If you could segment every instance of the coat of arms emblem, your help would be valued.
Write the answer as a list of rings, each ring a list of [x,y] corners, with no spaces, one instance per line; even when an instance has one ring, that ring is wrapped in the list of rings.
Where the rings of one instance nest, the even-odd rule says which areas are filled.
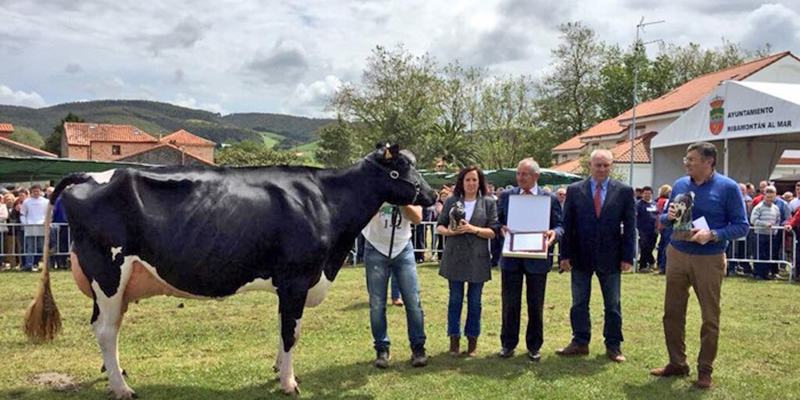
[[[709,117],[710,115],[709,127],[710,131],[713,135],[717,135],[722,132],[724,125],[724,110],[723,106],[724,102],[724,98],[717,96],[709,103],[711,108]]]

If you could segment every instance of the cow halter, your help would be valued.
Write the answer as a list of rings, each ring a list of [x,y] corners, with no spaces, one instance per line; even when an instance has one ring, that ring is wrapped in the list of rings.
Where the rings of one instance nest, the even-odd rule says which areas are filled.
[[[380,164],[371,157],[367,156],[366,159],[368,162],[377,167],[383,171],[388,173],[389,177],[394,180],[400,180],[407,183],[412,185],[415,190],[414,198],[412,200],[410,204],[414,204],[419,196],[421,190],[421,186],[419,180],[415,181],[411,181],[411,180],[400,176],[400,173],[396,170],[390,169]]]

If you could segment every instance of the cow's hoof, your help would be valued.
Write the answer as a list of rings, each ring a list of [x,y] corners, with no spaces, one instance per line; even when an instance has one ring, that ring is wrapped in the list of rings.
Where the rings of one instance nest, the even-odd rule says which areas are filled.
[[[129,388],[127,388],[117,391],[109,389],[109,396],[117,400],[128,400],[138,398],[138,395],[134,391]]]
[[[300,396],[301,393],[299,388],[300,387],[296,386],[295,387],[293,390],[289,389],[290,390],[284,389],[282,389],[282,390],[285,395],[295,397]]]

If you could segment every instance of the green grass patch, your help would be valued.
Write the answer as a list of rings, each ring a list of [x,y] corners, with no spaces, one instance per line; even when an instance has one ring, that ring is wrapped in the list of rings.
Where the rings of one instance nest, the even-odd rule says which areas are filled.
[[[257,132],[261,137],[264,143],[267,147],[271,148],[280,141],[284,139],[284,136],[276,133],[271,132],[267,132],[257,131]]]
[[[326,299],[318,308],[306,309],[294,364],[304,398],[361,399],[782,399],[800,398],[800,286],[783,281],[759,282],[741,278],[726,278],[723,287],[721,341],[714,375],[715,387],[705,392],[691,387],[699,344],[699,308],[692,294],[687,320],[687,352],[693,372],[690,378],[662,379],[649,376],[648,369],[663,365],[667,360],[661,321],[665,277],[646,274],[624,274],[622,288],[624,352],[629,361],[619,365],[606,360],[602,343],[602,299],[595,279],[592,306],[593,339],[589,357],[563,359],[553,353],[571,340],[569,320],[570,296],[569,274],[550,273],[545,306],[545,339],[542,362],[532,364],[518,347],[518,356],[504,361],[491,355],[499,348],[500,314],[500,280],[497,270],[484,288],[482,330],[477,359],[449,357],[446,330],[447,284],[433,265],[419,267],[421,294],[425,315],[429,364],[426,368],[411,368],[403,308],[391,307],[387,310],[392,348],[390,368],[382,371],[372,367],[373,352],[363,268],[344,266]],[[129,374],[128,383],[143,399],[251,399],[282,398],[271,369],[278,344],[276,296],[266,293],[247,293],[216,302],[157,297],[131,304],[121,328],[120,361]],[[107,399],[105,375],[100,373],[101,359],[90,325],[91,301],[79,292],[68,272],[53,272],[53,290],[63,316],[64,332],[51,344],[31,345],[21,333],[21,318],[40,277],[36,273],[0,272],[0,356],[4,363],[0,377],[0,399]],[[35,383],[36,375],[47,372],[67,373],[81,388],[77,391],[55,392],[50,385]]]

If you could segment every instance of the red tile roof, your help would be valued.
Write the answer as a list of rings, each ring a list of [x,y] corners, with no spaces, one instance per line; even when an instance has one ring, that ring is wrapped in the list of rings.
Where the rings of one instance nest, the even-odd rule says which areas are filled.
[[[216,146],[216,143],[193,134],[187,131],[181,129],[159,139],[161,143],[168,143],[179,146],[182,145],[203,146],[212,147]]]
[[[10,123],[0,123],[0,132],[8,132],[10,133],[14,131],[13,125]]]
[[[658,98],[639,104],[636,109],[637,117],[643,117],[688,109],[710,92],[724,80],[741,81],[762,69],[787,56],[794,57],[791,52],[787,51],[736,66],[713,72],[697,77],[689,81]],[[632,118],[632,110],[630,109],[617,118],[623,120]]]
[[[550,167],[550,169],[566,172],[573,173],[578,173],[580,170],[580,163],[582,160],[582,158],[575,158]]]
[[[158,140],[144,131],[132,126],[126,125],[100,124],[88,123],[65,122],[64,127],[68,145],[77,145],[88,146],[92,141],[113,142],[150,142],[157,143]]]
[[[634,139],[633,154],[633,159],[634,163],[650,163],[650,141],[657,132],[650,132]],[[631,148],[630,141],[626,139],[608,150],[610,150],[616,163],[630,163],[630,152]]]
[[[0,137],[0,144],[18,148],[23,151],[31,153],[38,156],[54,157],[58,157],[58,155],[42,150],[8,138]]]
[[[560,144],[552,149],[556,151],[561,150],[573,150],[582,148],[585,144],[580,140],[589,137],[597,137],[609,135],[616,135],[627,129],[627,128],[619,124],[619,118],[611,118],[600,122],[578,135]]]
[[[800,164],[800,158],[784,157],[778,161],[778,164],[794,164],[792,165]]]
[[[178,152],[182,152],[186,155],[199,161],[210,166],[214,166],[215,164],[204,159],[203,158],[192,153],[181,149],[176,146],[169,143],[162,143],[153,147],[136,152],[123,156],[116,160],[124,160],[141,154],[159,149],[164,147],[172,149]]]

